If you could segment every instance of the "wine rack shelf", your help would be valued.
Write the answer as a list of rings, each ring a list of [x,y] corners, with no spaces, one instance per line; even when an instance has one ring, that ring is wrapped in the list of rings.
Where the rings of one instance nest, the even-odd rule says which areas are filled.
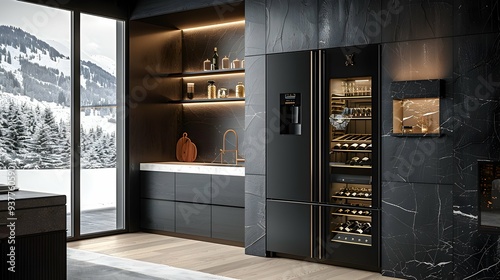
[[[371,144],[372,138],[371,134],[345,134],[341,136],[333,139],[332,138],[332,142],[351,143],[360,143]]]
[[[337,216],[351,217],[360,218],[369,218],[372,216],[370,215],[364,215],[348,214],[336,213],[332,213],[332,215]]]
[[[342,196],[331,196],[332,198],[339,199],[357,200],[371,201],[373,199],[369,198],[356,197]]]
[[[364,169],[368,169],[372,168],[371,165],[365,165],[367,166],[361,165],[351,165],[343,163],[335,162],[330,162],[329,166],[331,167],[346,168],[355,168]]]
[[[343,152],[360,153],[370,153],[373,151],[371,150],[354,150],[338,149],[332,149],[331,153],[332,152]]]
[[[354,99],[371,99],[372,97],[371,95],[357,96],[347,96],[337,95],[334,93],[331,98],[333,100],[341,99],[345,100]]]

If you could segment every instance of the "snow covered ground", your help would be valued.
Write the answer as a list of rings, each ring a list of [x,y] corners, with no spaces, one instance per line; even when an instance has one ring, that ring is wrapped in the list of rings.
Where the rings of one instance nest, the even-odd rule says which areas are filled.
[[[116,169],[111,168],[105,169],[89,169],[81,170],[81,211],[113,207],[116,207]],[[67,199],[67,210],[71,209],[71,173],[69,169],[58,169],[56,170],[16,170],[16,185],[22,190],[33,191],[66,195]],[[8,170],[0,170],[0,183],[7,183]]]

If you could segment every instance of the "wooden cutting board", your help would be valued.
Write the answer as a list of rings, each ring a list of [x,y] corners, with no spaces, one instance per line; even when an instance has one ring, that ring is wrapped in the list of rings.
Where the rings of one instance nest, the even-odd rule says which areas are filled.
[[[187,137],[189,135],[185,132],[184,132],[182,137],[178,140],[176,147],[176,157],[178,161],[187,162],[192,162],[196,159],[197,155],[197,149],[195,144]]]

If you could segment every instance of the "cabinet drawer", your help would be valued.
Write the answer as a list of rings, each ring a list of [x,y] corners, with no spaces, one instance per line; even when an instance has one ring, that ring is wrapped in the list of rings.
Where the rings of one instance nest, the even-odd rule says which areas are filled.
[[[191,203],[175,202],[176,214],[175,224],[177,233],[181,233],[209,237],[211,236],[211,207],[210,205]]]
[[[169,201],[150,199],[141,199],[141,227],[146,229],[150,229],[168,231],[175,232],[175,202]]]
[[[41,207],[29,209],[18,209],[14,210],[15,216],[10,216],[8,211],[0,211],[0,223],[6,223],[15,222],[15,232],[16,236],[20,236],[44,233],[58,231],[62,231],[66,230],[66,205],[57,205],[55,206]],[[9,218],[17,218],[17,220],[8,221]],[[2,225],[2,230],[6,229],[6,227]]]
[[[215,238],[240,242],[244,242],[244,209],[242,208],[231,207],[217,206],[212,206],[212,238]]]
[[[202,203],[211,204],[211,175],[207,174],[199,174],[177,173],[176,176],[175,193],[176,191],[176,201],[190,202],[195,203]]]
[[[175,173],[163,172],[145,171],[141,171],[141,197],[144,198],[163,199],[170,200],[174,200],[175,196],[174,188],[175,184]]]
[[[244,176],[234,176],[212,175],[212,204],[231,206],[244,207],[244,191],[245,185]]]

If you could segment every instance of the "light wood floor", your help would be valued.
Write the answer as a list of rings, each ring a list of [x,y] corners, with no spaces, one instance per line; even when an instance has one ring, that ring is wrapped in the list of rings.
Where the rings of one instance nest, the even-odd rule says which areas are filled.
[[[161,264],[223,276],[239,279],[305,279],[362,280],[395,279],[395,278],[384,277],[377,273],[309,262],[280,258],[268,258],[245,255],[244,248],[154,234],[146,233],[128,233],[117,235],[79,241],[68,242],[68,247],[76,249],[86,250],[113,256]]]

